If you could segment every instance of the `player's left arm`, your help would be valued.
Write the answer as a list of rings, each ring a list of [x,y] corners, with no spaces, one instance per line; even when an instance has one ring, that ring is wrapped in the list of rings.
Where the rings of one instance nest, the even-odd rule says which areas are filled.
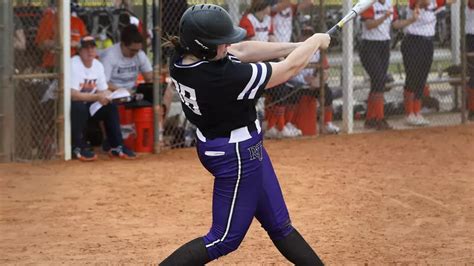
[[[238,58],[243,62],[253,62],[266,61],[277,58],[285,57],[289,54],[295,49],[301,45],[301,43],[288,43],[272,42],[250,41],[245,41],[240,43],[232,44],[228,49],[229,52]]]

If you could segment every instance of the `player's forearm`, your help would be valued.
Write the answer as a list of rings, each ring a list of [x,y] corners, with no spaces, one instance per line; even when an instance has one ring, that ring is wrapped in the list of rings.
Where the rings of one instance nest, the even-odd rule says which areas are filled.
[[[243,62],[252,62],[265,61],[281,57],[285,57],[302,44],[300,43],[282,43],[272,42],[250,41],[246,41],[240,43],[234,44],[229,47],[229,51],[236,56]]]
[[[99,96],[98,94],[82,93],[76,90],[71,90],[71,97],[72,101],[78,101],[91,102],[98,101],[100,97]]]
[[[370,30],[373,29],[377,27],[384,22],[386,18],[388,17],[384,16],[377,19],[372,19],[365,21],[365,25],[369,31]]]
[[[392,23],[392,26],[393,28],[398,30],[399,29],[404,28],[409,25],[415,22],[417,20],[413,17],[408,19],[402,20],[397,20]]]
[[[302,44],[289,54],[285,61],[292,65],[292,72],[295,74],[302,70],[309,62],[314,53],[318,50],[321,45],[321,41],[317,34],[315,34],[302,43]]]

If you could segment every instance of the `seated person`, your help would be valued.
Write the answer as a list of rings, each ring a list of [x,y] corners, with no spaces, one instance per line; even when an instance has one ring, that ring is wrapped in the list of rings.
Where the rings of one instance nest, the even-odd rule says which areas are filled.
[[[133,93],[138,76],[141,72],[146,83],[153,83],[153,69],[149,60],[144,51],[142,52],[143,36],[135,25],[131,24],[125,27],[124,27],[121,33],[121,41],[104,51],[100,58],[105,70],[106,80],[111,91],[114,91],[119,88],[126,89]]]
[[[94,37],[86,36],[80,40],[79,55],[74,56],[71,60],[71,73],[75,73],[71,77],[71,123],[72,139],[73,157],[83,161],[94,161],[97,157],[93,151],[87,148],[84,138],[84,132],[90,118],[104,121],[106,134],[111,146],[109,153],[110,157],[117,157],[125,159],[134,159],[136,156],[133,151],[124,146],[120,128],[118,112],[116,104],[110,102],[107,96],[111,93],[108,88],[103,66],[99,61],[95,59],[97,55]],[[103,105],[96,113],[91,116],[89,108],[94,102],[98,102]]]

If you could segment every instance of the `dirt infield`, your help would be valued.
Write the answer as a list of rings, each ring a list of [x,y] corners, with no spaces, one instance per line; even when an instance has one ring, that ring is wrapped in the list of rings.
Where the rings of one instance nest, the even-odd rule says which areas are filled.
[[[474,264],[474,124],[464,126],[352,135],[330,136],[301,140],[267,141],[266,145],[278,174],[294,225],[307,239],[327,264],[434,263]],[[184,242],[207,232],[211,221],[210,213],[212,178],[199,163],[194,149],[168,150],[160,155],[143,156],[135,161],[111,160],[103,156],[95,163],[67,162],[50,162],[39,164],[0,164],[0,264],[88,264],[92,263],[123,264],[141,264],[156,263]],[[289,265],[272,244],[258,223],[254,221],[239,250],[210,264],[212,265]]]

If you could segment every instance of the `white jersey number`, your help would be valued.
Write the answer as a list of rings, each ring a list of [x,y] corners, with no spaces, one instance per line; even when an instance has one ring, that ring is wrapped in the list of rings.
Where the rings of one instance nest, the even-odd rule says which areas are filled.
[[[179,83],[176,80],[172,79],[173,82],[180,98],[182,102],[196,114],[198,115],[202,115],[200,111],[199,107],[197,103],[196,93],[194,89]]]

